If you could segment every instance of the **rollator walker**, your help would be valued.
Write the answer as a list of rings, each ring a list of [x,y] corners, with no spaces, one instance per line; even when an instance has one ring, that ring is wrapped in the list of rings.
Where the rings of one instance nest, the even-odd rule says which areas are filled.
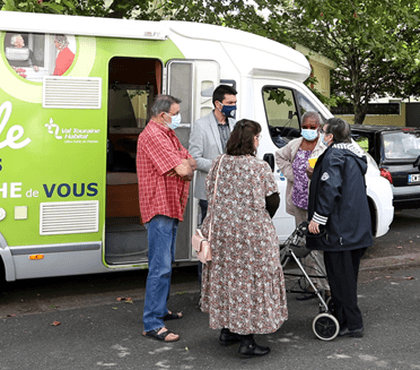
[[[286,291],[289,293],[303,293],[308,292],[308,287],[312,288],[314,295],[319,299],[319,314],[312,320],[312,329],[316,337],[324,341],[331,341],[337,337],[340,329],[339,322],[333,314],[333,305],[331,297],[326,298],[322,291],[318,290],[310,278],[315,278],[328,279],[324,270],[322,276],[310,274],[306,272],[304,267],[311,268],[302,264],[300,259],[308,256],[311,250],[306,248],[306,236],[308,232],[308,222],[305,221],[301,223],[280,247],[280,259],[286,282]],[[284,269],[287,264],[293,261],[301,272],[294,272],[296,269],[289,271]],[[322,236],[325,231],[319,235]],[[319,270],[322,270],[319,265]]]

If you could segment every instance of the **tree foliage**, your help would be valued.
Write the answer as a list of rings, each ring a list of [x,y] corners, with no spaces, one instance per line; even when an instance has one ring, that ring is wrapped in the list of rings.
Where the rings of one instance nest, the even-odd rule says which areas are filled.
[[[354,105],[355,122],[362,123],[367,111],[367,104],[371,99],[388,95],[403,97],[420,94],[419,20],[420,10],[420,2],[411,0],[383,0],[379,3],[375,0],[166,0],[0,0],[0,6],[3,10],[86,15],[101,17],[128,18],[146,20],[173,19],[222,25],[258,34],[292,46],[299,43],[335,61],[339,67],[332,73],[332,93],[339,98],[350,102]]]
[[[339,67],[332,73],[332,92],[346,99],[354,105],[355,123],[362,123],[367,111],[368,103],[371,99],[390,95],[401,97],[420,94],[414,87],[419,84],[419,2],[410,0],[385,0],[379,4],[377,0],[296,0],[291,7],[284,7],[285,10],[278,22],[285,29],[278,41],[287,42],[299,42],[335,61]]]

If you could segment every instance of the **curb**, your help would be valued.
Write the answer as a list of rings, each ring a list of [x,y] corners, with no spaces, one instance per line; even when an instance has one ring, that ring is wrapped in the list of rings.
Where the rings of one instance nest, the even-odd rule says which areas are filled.
[[[385,257],[370,259],[369,258],[361,260],[360,271],[366,270],[381,269],[398,267],[407,266],[416,266],[420,265],[420,253],[411,253],[413,254],[408,254],[397,256],[393,256]]]

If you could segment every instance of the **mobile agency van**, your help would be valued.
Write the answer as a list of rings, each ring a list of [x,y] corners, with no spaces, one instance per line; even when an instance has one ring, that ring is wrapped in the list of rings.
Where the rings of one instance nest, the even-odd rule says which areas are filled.
[[[189,134],[194,121],[212,110],[211,96],[214,88],[221,83],[230,84],[238,90],[238,118],[249,118],[260,122],[263,128],[258,155],[270,163],[279,186],[281,205],[274,219],[280,241],[285,240],[295,227],[294,218],[285,212],[285,179],[274,162],[275,151],[291,137],[298,135],[303,111],[316,110],[326,119],[332,115],[302,83],[310,73],[309,63],[302,54],[276,42],[248,33],[216,26],[179,22],[149,22],[0,11],[0,263],[7,281],[37,277],[104,272],[126,268],[147,268],[147,232],[141,221],[135,163],[137,137],[147,123],[148,111],[155,95],[167,93],[182,99],[181,110],[183,122],[176,132],[184,146],[188,147]],[[393,217],[392,192],[389,183],[381,177],[374,163],[370,162],[367,177],[368,192],[375,236],[386,234]],[[197,225],[199,208],[191,190],[184,223],[180,224],[177,241],[176,264],[189,263],[196,260],[191,247],[191,236]],[[20,35],[25,43],[16,48],[15,38]]]

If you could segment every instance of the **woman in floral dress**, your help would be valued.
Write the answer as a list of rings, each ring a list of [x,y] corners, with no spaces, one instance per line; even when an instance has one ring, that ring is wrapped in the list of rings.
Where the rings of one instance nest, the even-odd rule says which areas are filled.
[[[209,312],[209,326],[214,329],[222,329],[219,339],[221,346],[240,342],[238,352],[243,356],[260,356],[269,353],[270,349],[256,344],[252,334],[266,334],[276,332],[288,317],[284,277],[280,262],[277,235],[271,219],[279,205],[278,188],[271,170],[267,163],[255,157],[258,144],[261,127],[258,123],[248,120],[240,120],[236,125],[230,136],[226,149],[227,154],[215,158],[206,180],[207,199],[209,199],[209,210],[203,224],[203,234],[208,236],[211,221],[211,237],[212,261],[204,266],[202,278],[202,294],[201,307],[204,312]],[[213,202],[216,173],[219,168],[219,174],[216,195]]]

